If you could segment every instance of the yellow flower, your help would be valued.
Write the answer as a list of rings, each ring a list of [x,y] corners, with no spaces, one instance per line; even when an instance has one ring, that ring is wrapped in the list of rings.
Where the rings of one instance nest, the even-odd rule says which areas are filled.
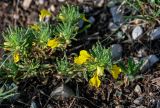
[[[52,15],[51,12],[50,12],[47,10],[46,9],[42,9],[40,12],[39,18],[40,16],[40,21],[41,21],[46,17],[50,17]]]
[[[13,55],[13,58],[15,63],[19,62],[20,58],[20,55],[18,51],[15,51]]]
[[[102,76],[104,73],[104,67],[97,66],[97,74],[98,76]]]
[[[65,19],[65,17],[61,14],[59,14],[58,18],[62,21],[66,20]]]
[[[36,31],[39,31],[40,29],[40,27],[36,24],[32,25],[31,24],[31,28]]]
[[[89,85],[97,88],[100,86],[101,82],[99,79],[97,72],[96,71],[94,75],[89,81]]]
[[[52,47],[50,48],[55,48],[59,46],[60,43],[59,42],[57,38],[53,38],[55,39],[50,39],[47,44],[47,46]]]
[[[121,70],[121,68],[116,65],[113,65],[112,70],[111,68],[111,73],[114,79],[117,79],[119,74],[120,74]]]
[[[74,58],[74,63],[81,65],[82,64],[88,62],[86,61],[92,58],[90,54],[85,50],[81,50],[80,53],[80,55],[79,56]]]

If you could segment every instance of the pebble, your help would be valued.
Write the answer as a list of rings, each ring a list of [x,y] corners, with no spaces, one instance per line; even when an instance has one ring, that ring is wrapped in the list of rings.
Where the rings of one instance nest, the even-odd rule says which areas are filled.
[[[132,34],[133,41],[134,40],[138,39],[142,36],[143,30],[141,27],[142,26],[137,26],[133,29]]]
[[[80,29],[83,27],[84,23],[84,22],[81,18],[78,23]]]
[[[104,3],[104,0],[93,0],[94,5],[98,7],[102,7]]]
[[[134,90],[138,95],[141,95],[142,93],[141,87],[138,85],[137,84]]]
[[[51,92],[50,96],[52,97],[56,96],[60,96],[65,97],[75,96],[75,95],[71,88],[70,89],[67,85],[63,84],[61,85]]]
[[[114,31],[118,30],[119,26],[118,27],[115,23],[111,22],[110,22],[108,27],[112,32],[116,32]]]
[[[157,103],[156,108],[160,108],[160,100],[158,100]]]
[[[83,0],[76,0],[80,3],[83,3],[85,1]]]
[[[150,36],[151,41],[152,40],[159,39],[160,37],[160,27],[157,27],[157,28],[151,31]]]
[[[60,2],[64,2],[66,0],[57,0]]]
[[[90,16],[88,20],[89,20],[89,22],[93,24],[95,22],[95,18],[92,16]]]
[[[123,17],[121,11],[119,10],[119,6],[114,6],[110,8],[110,12],[113,18],[113,22],[116,24],[120,25],[123,21]]]
[[[150,55],[147,57],[143,58],[143,64],[140,69],[142,72],[143,72],[151,67],[157,62],[159,61],[159,58],[155,55]]]
[[[122,105],[118,105],[114,108],[124,108],[124,106]]]
[[[148,108],[142,105],[140,106],[135,107],[138,108]]]
[[[38,108],[35,102],[33,101],[32,100],[30,107],[31,108]]]
[[[51,4],[50,9],[53,13],[54,12],[56,8],[54,7],[56,6],[52,5]]]
[[[121,45],[119,44],[114,44],[111,46],[112,58],[114,60],[119,60],[122,56],[122,52],[123,50]]]
[[[44,4],[45,0],[39,0],[39,4],[42,5]]]
[[[141,105],[143,101],[143,97],[141,96],[137,98],[132,102],[137,105]]]
[[[32,1],[33,0],[24,0],[22,6],[26,11],[29,7]]]

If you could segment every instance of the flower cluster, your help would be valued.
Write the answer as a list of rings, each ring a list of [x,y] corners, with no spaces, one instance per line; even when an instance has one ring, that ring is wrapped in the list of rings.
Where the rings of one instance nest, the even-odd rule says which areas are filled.
[[[89,85],[97,88],[100,86],[101,82],[100,78],[104,76],[105,75],[104,72],[105,68],[107,67],[107,68],[110,72],[114,79],[117,79],[121,71],[120,67],[116,66],[118,65],[113,65],[111,61],[110,50],[105,48],[100,45],[100,43],[99,43],[95,46],[92,47],[94,48],[90,51],[91,53],[91,55],[88,51],[84,50],[81,50],[79,56],[74,58],[74,63],[79,65],[83,65],[84,67],[84,65],[88,68],[93,68],[92,70],[91,70],[93,74],[92,74],[90,79],[89,81]],[[109,60],[103,60],[107,58]],[[94,68],[95,66],[97,68]]]

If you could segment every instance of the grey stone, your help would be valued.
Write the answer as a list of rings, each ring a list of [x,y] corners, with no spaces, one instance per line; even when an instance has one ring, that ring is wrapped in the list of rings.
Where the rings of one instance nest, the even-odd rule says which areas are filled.
[[[142,26],[137,26],[133,29],[132,34],[133,41],[134,40],[138,39],[142,36],[143,30],[141,27]]]
[[[156,108],[160,108],[160,100],[158,100],[157,103]]]
[[[151,31],[150,36],[151,40],[159,39],[160,37],[160,27],[157,27],[157,28]]]
[[[121,58],[122,56],[122,52],[123,50],[121,45],[119,44],[113,44],[111,47],[112,58],[113,60],[117,60]]]
[[[136,93],[140,95],[142,92],[141,87],[138,85],[137,84],[134,90]]]
[[[28,9],[31,4],[32,0],[24,0],[22,6],[25,10]]]
[[[116,24],[120,25],[123,21],[123,17],[121,12],[118,6],[114,6],[110,8],[110,12],[113,18],[113,22]]]
[[[61,85],[51,92],[50,96],[52,97],[56,96],[60,96],[65,97],[75,96],[75,94],[72,90],[72,89],[67,86],[68,85],[63,84]]]
[[[118,30],[119,26],[115,24],[112,22],[110,22],[108,27],[110,30],[114,32],[114,31]]]
[[[35,102],[33,101],[32,100],[30,107],[31,108],[38,108]]]
[[[94,5],[98,7],[102,7],[104,3],[104,0],[93,0]]]
[[[64,2],[66,0],[57,0],[60,2]]]
[[[143,58],[143,64],[140,69],[142,72],[143,72],[151,67],[157,62],[159,61],[159,58],[155,55],[150,55],[147,57]]]
[[[92,16],[90,16],[88,20],[89,20],[89,22],[93,24],[95,22],[95,18]]]
[[[135,107],[138,108],[148,108],[142,105],[140,106]]]
[[[140,105],[141,105],[143,101],[143,97],[141,96],[137,98],[133,101],[135,103],[133,104]]]

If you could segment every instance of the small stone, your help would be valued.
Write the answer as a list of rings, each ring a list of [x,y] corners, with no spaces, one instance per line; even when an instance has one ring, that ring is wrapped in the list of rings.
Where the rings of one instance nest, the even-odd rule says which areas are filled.
[[[70,89],[67,85],[63,84],[61,85],[51,92],[50,96],[52,97],[56,96],[60,96],[65,97],[75,96],[75,95],[71,88]]]
[[[138,95],[141,95],[142,91],[140,86],[138,85],[137,84],[134,90]]]
[[[138,108],[148,108],[142,105],[140,106],[135,107]]]
[[[110,22],[108,27],[111,31],[116,32],[114,31],[118,30],[119,26],[118,26],[112,22]]]
[[[137,26],[133,29],[132,34],[133,41],[134,40],[138,39],[142,36],[143,30],[141,27],[142,26]]]
[[[17,20],[19,19],[19,14],[14,14],[13,17],[16,21]]]
[[[53,108],[53,106],[49,104],[48,103],[47,108]]]
[[[119,10],[119,6],[115,6],[110,8],[110,12],[113,18],[114,23],[120,25],[123,21],[123,17],[121,11]]]
[[[122,56],[122,50],[123,50],[121,45],[119,44],[114,44],[111,46],[112,58],[114,60],[119,60]]]
[[[81,18],[78,23],[80,29],[81,28],[82,28],[84,24],[84,22]]]
[[[32,1],[33,0],[24,0],[22,5],[25,10],[27,10],[29,7]]]
[[[42,5],[44,4],[44,0],[39,0],[39,4]]]
[[[143,64],[140,69],[142,72],[143,72],[151,67],[157,62],[159,61],[159,58],[155,55],[150,55],[147,57],[143,58]]]
[[[83,3],[85,1],[83,0],[76,0],[80,3]]]
[[[89,20],[89,22],[93,24],[95,22],[95,18],[92,16],[90,16],[88,20]]]
[[[37,106],[35,102],[33,101],[32,100],[30,107],[31,108],[37,108]]]
[[[143,97],[142,96],[137,98],[133,101],[136,105],[141,105],[143,101]]]
[[[150,36],[151,40],[159,39],[160,37],[160,27],[157,27],[157,28],[151,31]]]
[[[94,5],[98,7],[102,7],[104,3],[104,0],[93,0]]]
[[[55,7],[56,6],[52,5],[51,4],[50,9],[53,13],[55,11]]]
[[[118,105],[114,108],[124,108],[124,106],[122,105]]]
[[[57,0],[60,2],[64,2],[66,0]]]
[[[160,108],[160,100],[158,100],[157,103],[156,108]]]

